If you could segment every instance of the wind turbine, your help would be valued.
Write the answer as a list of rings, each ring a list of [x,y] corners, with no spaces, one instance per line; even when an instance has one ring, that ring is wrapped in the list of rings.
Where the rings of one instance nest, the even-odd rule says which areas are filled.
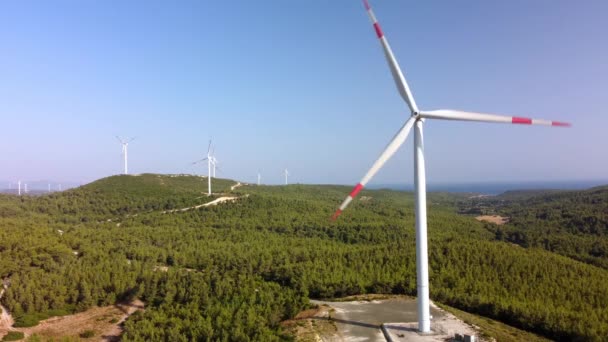
[[[208,194],[210,197],[211,193],[211,185],[212,171],[211,166],[213,163],[213,158],[211,149],[212,147],[212,142],[210,139],[208,147],[207,156],[207,157],[197,161],[196,161],[191,164],[194,165],[204,161],[207,161],[208,167]],[[213,176],[215,171],[216,170],[213,170]]]
[[[423,133],[423,124],[425,119],[432,119],[470,121],[553,126],[563,127],[571,124],[562,122],[516,117],[451,110],[420,111],[418,108],[403,74],[367,0],[362,0],[383,49],[391,72],[399,93],[409,107],[411,115],[389,143],[369,170],[342,203],[333,216],[334,221],[353,199],[390,158],[405,141],[410,131],[414,126],[414,158],[416,248],[417,290],[418,314],[418,330],[423,333],[430,332],[429,286],[428,277],[426,190]]]
[[[261,175],[259,171],[258,170],[257,179],[257,185],[259,186],[261,182]]]
[[[116,136],[116,137],[121,144],[122,146],[122,152],[124,159],[124,174],[127,175],[128,173],[128,144],[134,140],[136,139],[134,138],[130,138],[132,139],[127,138],[123,139],[118,136]]]
[[[18,184],[18,195],[21,196],[21,182],[19,179]]]
[[[285,185],[288,185],[288,177],[289,173],[287,169],[288,168],[285,168],[284,173],[285,181]]]
[[[215,157],[213,154],[210,158],[211,158],[211,162],[213,166],[212,170],[212,174],[215,179],[216,176],[216,169],[217,165],[219,162]]]

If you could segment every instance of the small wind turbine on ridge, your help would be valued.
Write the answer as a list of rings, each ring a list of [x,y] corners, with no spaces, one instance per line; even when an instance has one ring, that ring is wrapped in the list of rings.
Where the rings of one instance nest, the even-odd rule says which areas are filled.
[[[426,189],[424,147],[423,142],[423,124],[426,119],[432,119],[504,123],[524,125],[541,125],[557,127],[566,127],[571,125],[563,122],[517,117],[442,109],[430,111],[419,110],[410,89],[386,38],[367,0],[362,0],[382,47],[391,72],[399,93],[409,108],[411,114],[377,159],[369,170],[342,203],[333,216],[334,220],[340,215],[362,189],[392,156],[405,141],[411,129],[414,128],[414,163],[415,203],[416,255],[417,285],[418,319],[418,330],[423,333],[430,333],[430,323],[427,234]]]
[[[287,169],[288,168],[285,168],[284,173],[285,181],[285,185],[288,185],[288,179],[289,173]]]
[[[212,142],[210,139],[208,147],[207,155],[208,156],[200,160],[193,162],[192,165],[194,165],[204,161],[207,161],[208,171],[208,194],[210,197],[211,193],[211,185],[212,171],[211,166],[213,163],[213,159],[211,151],[212,146]]]
[[[210,160],[212,164],[213,168],[212,169],[212,174],[215,179],[216,176],[216,168],[220,168],[216,166],[219,162],[215,156],[215,146],[212,146],[211,152],[210,155]]]
[[[116,137],[121,144],[122,146],[122,152],[124,159],[124,174],[127,175],[128,173],[128,144],[134,140],[136,139],[134,138],[127,138],[123,139],[118,136],[116,136]]]

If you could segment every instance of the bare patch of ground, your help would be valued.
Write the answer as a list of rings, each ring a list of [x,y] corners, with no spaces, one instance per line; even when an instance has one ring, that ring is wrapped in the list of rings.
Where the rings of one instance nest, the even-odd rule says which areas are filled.
[[[153,271],[155,271],[168,272],[169,268],[168,266],[158,265],[156,266],[154,266]]]
[[[383,325],[393,326],[396,332],[392,337],[394,341],[410,341],[404,338],[406,332],[410,331],[409,338],[414,341],[428,341],[420,338],[416,331],[417,323],[417,306],[415,298],[404,296],[370,294],[337,299],[331,302],[311,300],[317,307],[313,309],[303,311],[292,320],[283,322],[283,327],[295,337],[297,341],[387,341],[382,329]],[[431,313],[433,317],[432,324],[435,330],[442,334],[436,333],[433,337],[441,337],[441,339],[430,339],[429,341],[444,341],[449,337],[454,337],[454,333],[479,335],[475,329],[457,318],[432,304]],[[415,328],[404,327],[402,323],[386,323],[388,322],[415,322],[410,324]]]
[[[190,207],[183,208],[164,211],[162,212],[163,214],[170,213],[179,212],[183,212],[204,207],[212,206],[225,202],[233,202],[237,200],[242,197],[230,196],[224,196],[216,199],[210,202]],[[245,198],[249,196],[247,193],[245,196]]]
[[[326,305],[322,305],[301,312],[293,319],[281,323],[282,328],[295,337],[296,341],[309,342],[328,342],[341,341],[343,340],[339,334],[335,323],[330,318],[334,310]]]
[[[2,311],[0,314],[0,339],[10,331],[12,326],[14,323],[14,321],[12,317],[8,312],[5,307],[0,305],[0,310]]]
[[[341,302],[364,301],[374,301],[400,298],[401,299],[416,299],[413,297],[403,295],[383,294],[362,294],[360,295],[356,295],[333,299],[330,301]]]
[[[475,217],[478,221],[484,221],[494,223],[498,225],[503,225],[509,222],[509,218],[508,217],[504,217],[497,215],[484,215]]]
[[[141,300],[135,299],[132,302],[103,307],[95,307],[80,313],[59,317],[54,317],[41,321],[37,326],[28,328],[15,328],[12,330],[24,332],[26,338],[35,334],[43,340],[55,340],[67,337],[72,337],[78,339],[79,335],[86,331],[94,331],[94,336],[86,340],[91,341],[119,341],[123,329],[121,325],[128,317],[137,311],[144,309],[144,304]]]
[[[243,185],[239,182],[236,182],[238,183],[232,186],[231,187],[231,191],[233,191],[237,188]]]
[[[238,199],[238,197],[230,196],[223,196],[225,197],[220,197],[210,202],[203,204],[194,207],[194,209],[197,209],[201,207],[205,207],[219,204],[220,203],[226,202],[230,202],[234,201]]]
[[[0,338],[4,337],[9,331],[14,329],[11,328],[14,323],[14,320],[12,316],[4,306],[0,305]],[[5,292],[7,288],[9,283],[10,283],[8,279],[3,279],[1,284],[0,291],[0,300]]]

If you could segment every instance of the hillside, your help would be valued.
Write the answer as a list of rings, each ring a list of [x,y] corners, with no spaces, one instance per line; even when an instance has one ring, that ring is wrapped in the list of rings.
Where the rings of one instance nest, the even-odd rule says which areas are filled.
[[[22,326],[32,325],[47,316],[82,311],[94,305],[105,305],[138,297],[146,303],[146,312],[134,314],[126,323],[123,341],[155,340],[290,340],[278,322],[292,317],[308,305],[308,298],[328,298],[367,293],[416,294],[413,200],[412,193],[383,190],[365,190],[336,223],[328,219],[350,188],[339,186],[295,185],[283,186],[263,186],[243,185],[230,191],[234,181],[216,179],[218,192],[229,193],[238,200],[186,211],[167,212],[167,209],[187,207],[211,201],[221,195],[205,196],[206,184],[199,176],[142,175],[109,177],[74,190],[37,197],[0,196],[0,277],[11,281],[2,303]],[[600,340],[608,334],[608,271],[537,248],[525,248],[496,240],[495,227],[458,214],[453,209],[465,198],[446,194],[429,194],[429,249],[431,296],[433,300],[488,317],[555,339],[568,340]]]
[[[588,263],[608,269],[608,186],[604,186],[581,191],[524,191],[508,192],[495,197],[488,197],[460,202],[462,212],[497,214],[509,218],[507,225],[488,228],[494,231],[497,239],[516,243],[524,247],[538,247]]]

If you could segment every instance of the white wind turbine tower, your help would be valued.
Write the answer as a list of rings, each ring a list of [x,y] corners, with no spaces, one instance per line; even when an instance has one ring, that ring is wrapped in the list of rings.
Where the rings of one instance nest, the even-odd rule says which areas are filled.
[[[219,162],[215,156],[214,149],[213,147],[210,158],[210,160],[212,164],[213,168],[212,169],[212,174],[215,179],[216,176],[216,169],[217,165]]]
[[[258,170],[257,179],[257,185],[259,186],[261,183],[261,175],[259,171]]]
[[[285,185],[288,185],[288,179],[289,173],[287,169],[288,168],[285,168],[284,173],[285,181]]]
[[[18,184],[18,195],[21,196],[21,182],[19,179]]]
[[[423,137],[423,124],[425,119],[432,119],[470,121],[533,125],[557,126],[562,127],[571,125],[562,122],[470,112],[454,110],[437,110],[429,111],[419,110],[401,70],[367,0],[363,0],[365,8],[372,22],[377,36],[383,48],[386,59],[400,95],[408,105],[411,115],[383,151],[366,174],[346,198],[333,216],[334,221],[362,189],[390,158],[405,141],[410,131],[414,126],[414,161],[416,250],[417,288],[418,316],[418,331],[425,333],[430,332],[429,290],[428,272],[427,227],[425,167]]]
[[[130,138],[132,139],[127,138],[123,139],[118,136],[116,136],[116,137],[121,144],[122,146],[122,152],[124,159],[124,174],[127,175],[128,173],[128,144],[134,140],[136,139],[134,138]]]
[[[211,139],[208,146],[207,157],[204,158],[200,160],[193,162],[192,165],[194,165],[204,161],[207,161],[208,167],[208,194],[210,197],[211,193],[211,185],[212,171],[211,167],[213,163],[213,158],[211,149],[212,145]],[[213,176],[215,171],[213,169]]]

